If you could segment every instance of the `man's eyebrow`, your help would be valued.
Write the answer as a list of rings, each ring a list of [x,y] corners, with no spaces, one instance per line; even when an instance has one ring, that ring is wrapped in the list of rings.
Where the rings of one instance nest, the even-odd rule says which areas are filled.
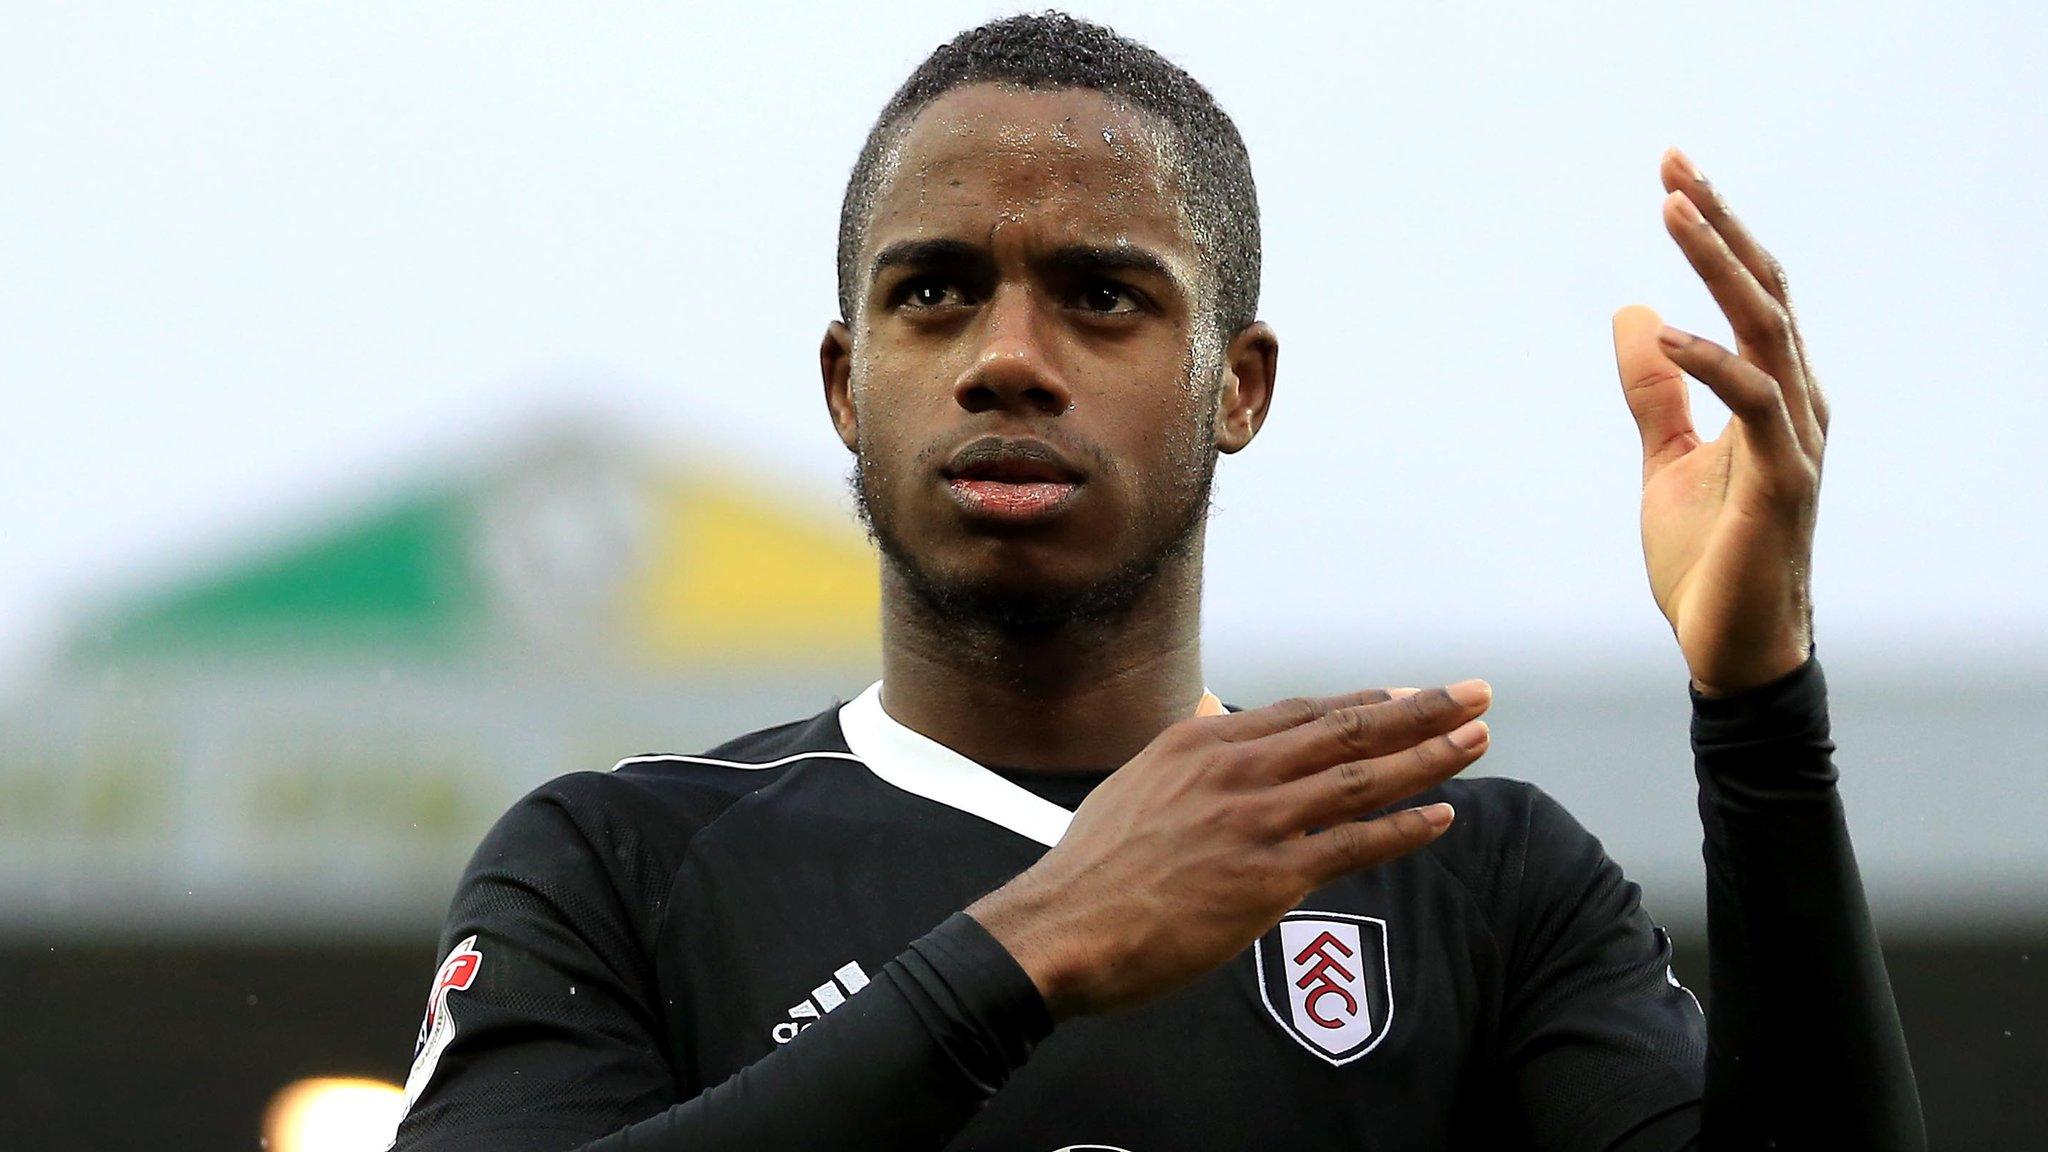
[[[1148,249],[1131,246],[1101,246],[1080,244],[1064,246],[1047,255],[1042,263],[1050,269],[1068,273],[1104,273],[1123,272],[1153,275],[1178,285],[1179,279],[1164,258]]]
[[[1075,244],[1061,247],[1046,255],[1039,263],[1048,270],[1069,274],[1100,274],[1120,272],[1152,275],[1180,286],[1180,279],[1165,259],[1149,249],[1126,245],[1114,246]],[[871,280],[892,267],[922,268],[984,264],[990,259],[983,249],[964,240],[944,238],[901,240],[887,245],[875,256],[870,273]]]
[[[870,272],[871,281],[889,268],[905,266],[912,267],[956,266],[985,262],[987,258],[980,248],[963,240],[939,238],[897,241],[886,246],[875,257]]]

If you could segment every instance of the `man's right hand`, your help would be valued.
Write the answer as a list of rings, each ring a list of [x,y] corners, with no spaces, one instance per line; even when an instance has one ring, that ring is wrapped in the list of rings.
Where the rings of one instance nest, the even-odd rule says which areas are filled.
[[[1011,953],[1039,987],[1055,1019],[1134,1007],[1182,986],[1241,952],[1314,889],[1347,873],[1403,856],[1433,841],[1453,820],[1450,805],[1438,804],[1360,819],[1459,773],[1488,748],[1488,727],[1477,718],[1491,703],[1490,687],[1478,680],[1421,692],[1376,690],[1322,699],[1291,699],[1246,712],[1186,719],[1171,726],[1089,795],[1064,836],[1038,863],[966,910]]]

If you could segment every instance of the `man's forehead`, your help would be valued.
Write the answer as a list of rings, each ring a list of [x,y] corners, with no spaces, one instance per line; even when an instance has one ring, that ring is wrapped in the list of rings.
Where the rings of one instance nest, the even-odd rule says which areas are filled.
[[[956,89],[934,100],[910,124],[887,167],[874,206],[872,242],[886,231],[926,231],[951,221],[1037,209],[1054,211],[1078,231],[1097,231],[1109,224],[1119,233],[1144,234],[1153,244],[1187,239],[1180,193],[1158,130],[1144,113],[1111,96],[1085,89],[1031,90],[1009,85],[979,84]]]
[[[1066,152],[1156,159],[1152,152],[1155,139],[1154,127],[1145,113],[1113,94],[1082,88],[1032,88],[1017,84],[983,83],[958,87],[935,98],[913,118],[906,143],[916,142],[937,153],[940,140],[954,142],[963,150],[991,148],[1044,148],[1051,154]]]

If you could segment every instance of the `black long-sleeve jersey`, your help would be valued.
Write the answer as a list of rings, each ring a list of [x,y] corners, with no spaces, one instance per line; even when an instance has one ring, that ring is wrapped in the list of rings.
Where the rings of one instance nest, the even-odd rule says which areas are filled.
[[[651,755],[549,782],[512,807],[481,845],[454,898],[395,1148],[489,1150],[971,1149],[980,1152],[1437,1149],[1920,1148],[1924,1143],[1910,1071],[1836,798],[1820,668],[1812,661],[1782,681],[1730,699],[1695,699],[1693,733],[1708,861],[1713,1026],[1670,967],[1671,944],[1597,840],[1537,787],[1502,779],[1454,780],[1411,802],[1451,801],[1458,820],[1429,848],[1317,889],[1250,948],[1192,985],[1134,1012],[1053,1023],[1029,976],[962,908],[1031,865],[1062,834],[1075,804],[1108,773],[1009,772],[977,764],[890,719],[874,689],[815,717],[740,737],[701,756]]]

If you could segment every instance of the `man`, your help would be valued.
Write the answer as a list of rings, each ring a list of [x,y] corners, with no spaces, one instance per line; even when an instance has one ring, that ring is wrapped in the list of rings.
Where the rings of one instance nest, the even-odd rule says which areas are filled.
[[[1834,793],[1823,686],[1812,653],[1807,568],[1826,415],[1776,267],[1679,154],[1664,159],[1665,224],[1736,328],[1733,352],[1630,308],[1614,318],[1620,373],[1645,446],[1643,534],[1652,587],[1690,667],[1707,853],[1714,1016],[1709,1024],[1669,968],[1670,945],[1596,841],[1541,791],[1505,780],[1452,780],[1487,750],[1485,683],[1375,691],[1228,712],[1203,690],[1197,629],[1204,522],[1215,456],[1250,445],[1270,409],[1278,340],[1255,316],[1260,250],[1250,167],[1239,134],[1198,83],[1152,52],[1087,23],[1048,14],[995,21],[938,49],[885,107],[849,181],[839,243],[840,313],[820,347],[825,396],[883,560],[883,679],[849,704],[694,755],[650,756],[548,783],[510,810],[480,848],[456,896],[397,1144],[404,1149],[973,1149],[977,1150],[1915,1148],[1924,1143],[1910,1071]],[[1736,415],[1720,438],[1703,442],[1688,416],[1683,372],[1705,381]]]

